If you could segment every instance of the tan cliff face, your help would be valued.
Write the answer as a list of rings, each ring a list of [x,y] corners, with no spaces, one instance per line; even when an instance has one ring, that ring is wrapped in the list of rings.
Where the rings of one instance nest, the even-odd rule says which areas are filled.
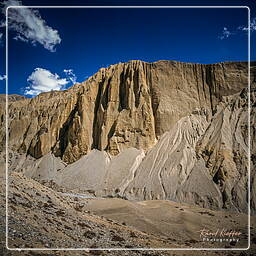
[[[76,85],[65,91],[44,93],[32,99],[9,101],[8,131],[9,135],[9,169],[18,171],[30,178],[71,191],[93,193],[97,196],[113,196],[134,200],[165,199],[199,205],[203,207],[248,212],[248,174],[249,166],[248,155],[249,151],[248,130],[248,66],[246,62],[227,62],[209,65],[162,61],[147,63],[140,61],[132,61],[118,64],[100,70],[86,81]],[[256,134],[255,129],[256,105],[256,73],[255,62],[251,62],[250,120],[251,136],[251,210],[255,213],[256,198],[255,193],[255,177]],[[5,120],[4,103],[0,111],[0,146],[3,151],[5,144]]]
[[[23,153],[27,153],[36,158],[40,158],[50,152],[62,158],[65,162],[70,163],[75,161],[93,149],[104,150],[115,156],[125,149],[132,147],[146,151],[153,147],[162,134],[174,127],[177,121],[195,111],[204,111],[208,122],[216,111],[216,107],[223,97],[237,93],[247,86],[248,67],[246,62],[227,62],[207,65],[199,64],[191,64],[168,61],[160,61],[152,63],[147,63],[140,61],[132,61],[113,65],[107,68],[103,68],[83,83],[76,85],[65,91],[44,93],[32,99],[26,99],[13,102],[9,102],[9,149]],[[1,118],[0,149],[3,150],[5,143],[5,112],[3,104],[0,111]]]

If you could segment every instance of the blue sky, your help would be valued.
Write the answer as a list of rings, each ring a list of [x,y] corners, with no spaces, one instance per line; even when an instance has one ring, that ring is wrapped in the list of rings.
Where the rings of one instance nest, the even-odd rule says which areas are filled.
[[[72,81],[82,82],[102,67],[106,67],[111,64],[137,59],[149,62],[160,60],[170,60],[203,63],[213,63],[232,60],[236,61],[247,60],[248,56],[246,27],[247,23],[248,12],[247,8],[235,9],[219,9],[215,8],[203,9],[111,9],[45,9],[39,9],[41,20],[45,21],[46,33],[43,38],[20,31],[17,24],[13,24],[9,34],[9,93],[24,94],[32,89],[45,88],[39,83],[57,81],[58,89],[71,86]],[[22,1],[22,5],[40,5],[43,1]],[[247,1],[233,1],[235,5],[248,5]],[[5,93],[5,84],[2,80],[0,93]],[[200,1],[190,1],[189,5],[200,4]],[[55,5],[65,4],[65,0],[61,2],[55,1]],[[83,5],[82,1],[74,1],[74,4]],[[254,16],[254,7],[251,5],[252,19]],[[209,1],[202,1],[204,5],[213,3]],[[255,36],[256,32],[252,31],[252,41]],[[0,49],[4,52],[4,41]],[[175,2],[169,1],[169,5],[175,5]],[[252,51],[252,60],[256,57]],[[228,5],[232,5],[232,1],[228,1]],[[1,74],[5,72],[2,67]],[[66,72],[71,69],[73,73]],[[38,91],[32,90],[32,94]],[[219,4],[216,0],[214,5]],[[48,1],[44,1],[45,6]],[[188,1],[183,2],[188,5]],[[166,0],[163,4],[167,5]],[[224,5],[225,1],[220,2]],[[54,1],[49,4],[53,5]]]

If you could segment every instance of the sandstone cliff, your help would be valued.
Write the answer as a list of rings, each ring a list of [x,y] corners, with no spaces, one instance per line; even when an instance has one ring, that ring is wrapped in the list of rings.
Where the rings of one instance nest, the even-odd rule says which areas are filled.
[[[117,64],[101,70],[84,82],[65,91],[44,93],[34,98],[9,103],[9,150],[20,153],[19,157],[15,154],[10,159],[11,169],[22,171],[28,176],[42,182],[52,182],[69,190],[82,191],[92,191],[97,195],[119,196],[129,199],[167,199],[190,203],[213,208],[225,208],[247,212],[248,171],[249,167],[248,154],[249,150],[248,127],[248,67],[246,62],[227,62],[209,65],[162,61],[147,63],[140,61],[129,61],[131,62]],[[251,103],[251,153],[252,209],[255,210],[256,201],[255,190],[255,157],[256,153],[255,108],[256,99],[254,90],[256,78],[255,63],[252,63],[251,80],[252,84]],[[1,151],[5,145],[5,137],[4,124],[5,120],[4,109],[0,109],[1,120],[0,143]]]
[[[101,70],[84,82],[65,91],[44,93],[34,98],[10,103],[9,110],[9,145],[11,149],[23,153],[28,153],[34,157],[39,158],[52,151],[56,156],[60,156],[64,161],[70,163],[75,161],[92,149],[105,150],[114,156],[126,148],[133,147],[146,150],[150,149],[163,133],[171,129],[179,119],[190,114],[196,109],[200,109],[206,112],[206,119],[210,120],[215,108],[223,96],[231,95],[238,92],[247,85],[247,63],[239,62],[229,62],[210,65],[191,64],[167,61],[161,61],[153,63],[147,63],[140,61],[129,61],[131,62],[117,64]],[[0,150],[4,147],[5,134],[3,129],[0,134]],[[1,110],[1,128],[5,121],[3,110]]]

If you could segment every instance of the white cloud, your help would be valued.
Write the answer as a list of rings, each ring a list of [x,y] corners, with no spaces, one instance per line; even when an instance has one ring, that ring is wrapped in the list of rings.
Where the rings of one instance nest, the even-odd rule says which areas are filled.
[[[56,51],[55,50],[55,46],[61,42],[61,39],[59,35],[58,31],[48,26],[42,18],[37,10],[26,8],[8,8],[8,15],[9,19],[8,23],[8,27],[12,30],[17,32],[17,35],[13,38],[16,40],[20,40],[26,42],[31,42],[34,46],[37,43],[41,44],[46,49],[52,52]],[[5,9],[9,6],[22,6],[21,2],[17,0],[8,0],[3,3],[4,8],[2,9],[5,14]]]
[[[15,35],[17,36],[13,37],[13,39],[18,41],[19,40],[25,42],[29,42],[29,40],[25,38],[20,35]]]
[[[50,71],[42,68],[36,68],[28,78],[27,80],[29,84],[29,86],[25,88],[25,94],[34,96],[39,94],[43,92],[46,92],[54,90],[60,90],[65,89],[65,85],[69,83],[69,81],[65,78],[60,78],[59,75],[51,73]]]
[[[0,75],[0,81],[5,80],[6,80],[6,75]]]
[[[219,39],[224,40],[222,39],[226,39],[230,37],[232,33],[225,27],[224,26],[222,33],[219,37]]]
[[[251,31],[249,32],[253,32],[256,31],[256,17],[254,17],[253,19],[252,17],[249,28],[247,27],[249,26],[240,26],[233,30],[233,32],[230,32],[225,26],[223,29],[222,33],[218,38],[222,40],[228,38],[232,35],[236,34],[240,34],[242,30],[243,31],[248,32],[249,29]]]
[[[73,71],[73,69],[64,69],[63,71],[66,75],[69,80],[74,84],[77,82],[77,78]]]
[[[251,19],[251,22],[248,30],[248,26],[239,26],[238,29],[244,31],[248,31],[250,29],[251,32],[256,31],[256,17],[255,17]]]

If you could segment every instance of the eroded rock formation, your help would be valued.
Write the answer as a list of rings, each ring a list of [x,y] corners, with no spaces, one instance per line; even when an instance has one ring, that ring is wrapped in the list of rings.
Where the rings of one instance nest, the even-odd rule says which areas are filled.
[[[210,65],[190,64],[167,61],[161,61],[153,63],[147,63],[140,61],[129,61],[131,62],[118,64],[100,70],[86,81],[65,91],[44,93],[32,99],[27,99],[10,103],[9,110],[9,146],[14,150],[39,158],[51,151],[68,163],[74,162],[92,149],[105,150],[115,155],[126,148],[133,147],[146,150],[150,149],[161,135],[172,128],[179,119],[190,114],[196,109],[205,109],[209,121],[216,106],[220,101],[222,97],[236,93],[247,86],[247,63],[239,62],[229,62]],[[2,150],[4,143],[4,132],[2,129],[0,139]],[[4,123],[4,113],[1,109],[1,128]]]
[[[86,81],[65,91],[44,93],[32,99],[25,99],[9,103],[9,149],[23,156],[28,155],[37,159],[25,165],[24,158],[17,166],[28,176],[41,181],[51,181],[67,189],[79,191],[93,191],[98,195],[119,196],[130,199],[167,199],[196,204],[204,207],[225,208],[247,212],[248,162],[249,143],[248,138],[248,68],[247,62],[227,62],[209,65],[162,61],[147,63],[140,61],[131,61],[101,69]],[[251,80],[252,84],[251,103],[251,154],[252,208],[255,209],[255,159],[256,151],[254,143],[255,139],[255,63],[252,63]],[[0,141],[1,151],[5,145],[5,133],[4,126],[5,120],[4,107],[0,111],[1,122]]]

